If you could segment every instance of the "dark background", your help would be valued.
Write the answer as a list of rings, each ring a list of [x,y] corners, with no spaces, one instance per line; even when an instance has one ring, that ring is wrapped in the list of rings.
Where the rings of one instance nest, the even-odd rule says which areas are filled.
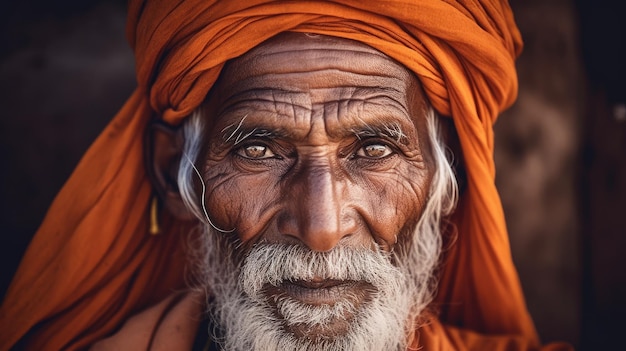
[[[518,62],[520,89],[518,102],[496,123],[496,144],[497,182],[507,218],[513,254],[527,298],[529,308],[544,341],[565,340],[583,350],[602,350],[616,348],[626,326],[626,279],[623,250],[626,246],[626,51],[626,22],[621,17],[624,12],[619,2],[590,0],[515,0],[510,2],[525,41],[525,49]],[[125,40],[125,1],[29,0],[2,4],[0,8],[0,161],[0,294],[4,292],[24,250],[55,194],[67,178],[85,150],[121,106],[135,87],[132,53]]]

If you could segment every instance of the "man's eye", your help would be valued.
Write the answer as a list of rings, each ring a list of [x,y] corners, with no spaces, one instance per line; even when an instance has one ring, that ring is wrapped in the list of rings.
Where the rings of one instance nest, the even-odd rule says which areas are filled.
[[[382,144],[370,144],[362,147],[357,151],[356,155],[360,157],[370,158],[374,159],[383,158],[393,153],[393,150],[389,146]]]
[[[249,145],[241,148],[236,152],[241,156],[251,159],[263,159],[275,157],[275,155],[270,149],[270,148],[264,145]]]

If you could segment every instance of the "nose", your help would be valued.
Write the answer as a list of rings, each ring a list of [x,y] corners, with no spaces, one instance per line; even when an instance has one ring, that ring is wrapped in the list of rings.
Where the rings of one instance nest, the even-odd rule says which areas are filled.
[[[345,237],[352,235],[355,231],[356,223],[353,217],[349,215],[346,196],[346,183],[333,174],[331,167],[327,166],[312,168],[302,172],[295,176],[289,190],[288,200],[285,206],[283,214],[279,220],[278,229],[281,234],[295,238],[312,250],[322,252],[331,250]]]

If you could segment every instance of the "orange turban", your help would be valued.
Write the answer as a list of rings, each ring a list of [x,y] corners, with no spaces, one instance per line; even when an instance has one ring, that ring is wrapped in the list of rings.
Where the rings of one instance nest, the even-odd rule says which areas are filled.
[[[238,56],[280,32],[289,31],[317,33],[356,40],[372,46],[406,66],[418,76],[434,108],[442,115],[452,116],[460,139],[467,175],[467,185],[453,219],[458,229],[458,238],[447,256],[436,302],[441,310],[438,319],[421,328],[413,346],[419,343],[427,350],[501,350],[534,349],[539,345],[511,257],[503,213],[494,182],[493,141],[492,125],[500,112],[512,104],[518,91],[514,60],[523,47],[507,1],[479,0],[375,0],[302,1],[130,0],[127,36],[135,52],[138,88],[88,151],[53,203],[25,255],[0,310],[0,350],[8,349],[24,336],[29,350],[81,349],[117,330],[126,319],[183,287],[185,226],[163,213],[163,234],[154,237],[148,234],[148,205],[152,190],[143,165],[143,133],[149,120],[159,116],[172,125],[178,124],[203,101],[227,60]]]

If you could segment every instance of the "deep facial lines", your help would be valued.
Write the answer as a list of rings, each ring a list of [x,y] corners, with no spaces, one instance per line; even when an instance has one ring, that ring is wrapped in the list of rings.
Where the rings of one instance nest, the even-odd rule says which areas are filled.
[[[330,244],[352,246],[372,241],[386,252],[395,246],[400,230],[415,217],[422,203],[418,188],[429,180],[429,164],[422,158],[421,105],[419,83],[400,66],[382,56],[369,53],[367,48],[351,49],[351,45],[339,46],[328,54],[316,48],[301,50],[305,46],[295,39],[289,48],[289,55],[266,56],[264,51],[250,53],[228,66],[220,78],[218,88],[208,101],[211,121],[206,131],[208,144],[205,151],[204,177],[209,185],[212,211],[217,223],[228,228],[236,228],[237,236],[246,247],[261,240],[307,245],[312,250],[327,250]],[[332,177],[329,182],[310,185],[305,182],[311,178]],[[282,43],[271,50],[286,50]],[[329,236],[325,244],[316,238]],[[317,212],[307,210],[306,206],[314,206]],[[265,147],[273,149],[265,154]]]
[[[246,60],[242,63],[252,68],[250,72],[253,77],[257,71],[263,72],[267,70],[267,64],[271,63],[270,70],[274,73],[280,74],[284,72],[295,73],[327,72],[338,73],[348,73],[354,75],[365,75],[369,77],[405,77],[408,73],[406,69],[398,65],[391,59],[379,52],[363,44],[347,45],[337,42],[328,46],[328,41],[307,40],[307,47],[295,47],[291,46],[276,50],[268,51],[262,49],[256,52],[251,59]],[[305,68],[293,57],[306,57],[308,62]],[[337,60],[345,60],[353,63],[349,66],[341,65]]]
[[[218,120],[232,121],[220,129],[222,143],[236,146],[247,139],[254,138],[273,140],[279,139],[288,142],[310,138],[313,131],[313,123],[324,124],[323,131],[329,139],[355,138],[360,141],[369,138],[379,138],[398,145],[404,151],[410,151],[416,147],[410,144],[411,136],[417,135],[404,104],[380,89],[368,92],[369,97],[355,96],[354,92],[347,96],[340,96],[315,106],[304,106],[293,100],[302,100],[301,93],[296,93],[300,98],[292,99],[282,93],[278,95],[272,91],[264,92],[257,89],[238,94],[238,98],[219,114]],[[344,91],[340,90],[341,95],[346,95]],[[259,98],[262,94],[267,97]]]

